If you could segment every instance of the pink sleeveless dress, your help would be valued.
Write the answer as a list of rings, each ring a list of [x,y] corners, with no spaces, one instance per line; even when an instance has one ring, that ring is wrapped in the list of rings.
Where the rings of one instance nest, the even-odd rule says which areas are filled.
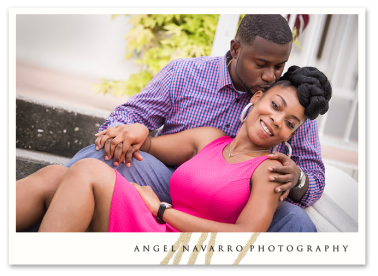
[[[225,161],[222,154],[224,147],[234,139],[226,136],[215,140],[206,146],[195,156],[176,169],[171,178],[169,187],[173,208],[195,216],[215,221],[227,223],[235,223],[250,197],[250,178],[257,167],[269,157],[263,156],[235,164],[230,164]],[[168,224],[159,224],[150,212],[137,191],[125,178],[116,171],[117,175],[111,206],[109,222],[109,232],[179,232]]]

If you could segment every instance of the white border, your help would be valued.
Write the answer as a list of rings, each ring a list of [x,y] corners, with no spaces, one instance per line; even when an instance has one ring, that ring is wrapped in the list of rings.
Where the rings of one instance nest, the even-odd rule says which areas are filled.
[[[354,13],[359,15],[359,149],[359,233],[332,233],[300,234],[262,233],[254,245],[308,245],[324,247],[326,245],[348,245],[349,250],[345,253],[325,253],[321,254],[297,252],[285,253],[265,253],[247,254],[241,263],[258,264],[339,264],[347,265],[365,264],[366,260],[365,251],[366,247],[365,192],[366,187],[365,172],[365,121],[365,45],[365,10],[361,8],[329,8],[325,10],[321,8],[279,8],[274,9],[250,8],[245,9],[235,8],[174,8],[125,8],[117,9],[113,8],[57,9],[9,9],[9,141],[15,141],[15,51],[15,14],[98,14],[170,13],[278,13],[315,14],[319,13],[342,14]],[[135,245],[152,244],[172,244],[178,239],[179,234],[151,233],[61,233],[38,234],[32,233],[16,233],[14,228],[15,222],[15,180],[9,177],[9,264],[16,264],[158,264],[167,254],[163,252],[153,253],[133,253]],[[234,245],[244,245],[251,234],[221,233],[217,238]],[[237,251],[227,253],[215,252],[211,264],[232,264],[237,255]],[[9,176],[15,175],[15,148],[9,146]],[[204,264],[204,257],[202,261],[198,260],[196,264]],[[275,254],[279,254],[276,259],[271,256]],[[191,244],[195,244],[197,239],[193,240]]]

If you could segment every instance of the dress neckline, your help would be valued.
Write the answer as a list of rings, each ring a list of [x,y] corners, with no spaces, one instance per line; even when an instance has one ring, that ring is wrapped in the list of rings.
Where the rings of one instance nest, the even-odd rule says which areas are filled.
[[[246,162],[250,162],[257,159],[258,158],[266,157],[269,154],[265,155],[256,157],[252,157],[252,158],[248,160],[235,163],[228,163],[225,159],[223,155],[223,152],[226,146],[230,144],[234,138],[232,138],[228,136],[227,142],[226,144],[222,144],[222,150],[218,152],[220,152],[220,157],[222,160],[224,162],[229,165],[236,165],[246,163]]]

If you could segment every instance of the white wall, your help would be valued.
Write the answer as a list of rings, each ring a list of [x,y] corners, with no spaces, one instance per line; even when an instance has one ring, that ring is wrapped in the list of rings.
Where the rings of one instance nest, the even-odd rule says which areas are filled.
[[[16,28],[16,51],[17,61],[28,64],[51,69],[67,73],[90,77],[100,78],[104,77],[114,79],[127,80],[129,75],[138,71],[136,65],[130,60],[123,60],[126,44],[125,35],[132,25],[127,23],[129,19],[125,16],[119,16],[112,21],[111,15],[36,15],[17,15]]]

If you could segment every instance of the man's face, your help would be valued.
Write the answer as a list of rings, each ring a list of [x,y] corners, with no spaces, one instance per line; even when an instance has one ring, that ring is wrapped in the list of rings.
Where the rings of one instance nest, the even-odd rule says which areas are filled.
[[[230,71],[231,77],[234,85],[237,90],[246,92],[252,95],[259,90],[262,90],[263,92],[280,78],[284,69],[285,64],[289,57],[291,49],[292,43],[281,45],[271,42],[260,37],[256,37],[252,45],[241,45],[237,42],[233,40],[231,44],[231,54],[234,60],[232,61]]]

